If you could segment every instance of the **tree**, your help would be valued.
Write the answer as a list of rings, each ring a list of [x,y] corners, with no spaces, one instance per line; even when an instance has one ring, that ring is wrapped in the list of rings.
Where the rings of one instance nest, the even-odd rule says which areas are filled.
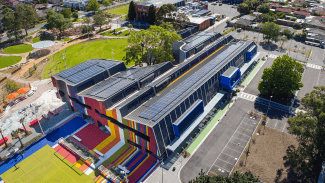
[[[260,182],[259,177],[254,176],[250,171],[245,173],[241,173],[237,171],[235,171],[233,175],[228,177],[222,175],[212,176],[206,175],[201,168],[201,172],[199,173],[199,177],[195,177],[197,178],[188,182],[191,183],[221,183],[246,182],[250,182],[255,183]]]
[[[168,19],[172,21],[174,20],[171,20],[172,16],[172,12],[176,12],[177,11],[177,7],[172,4],[166,4],[162,5],[159,9],[156,14],[156,25],[160,25],[165,19]]]
[[[65,17],[63,18],[71,18],[72,13],[71,8],[64,8],[61,13],[63,13],[61,14]]]
[[[55,14],[56,14],[56,12],[51,10],[47,11],[47,17],[46,15],[47,22],[49,20],[49,16],[50,17]]]
[[[154,25],[156,16],[155,13],[155,8],[153,4],[151,5],[150,6],[148,12],[148,23],[152,25]]]
[[[293,26],[293,28],[297,29],[301,29],[302,27],[302,25],[298,23],[294,23]]]
[[[18,130],[16,131],[11,132],[15,135],[14,136],[18,138],[20,142],[22,148],[23,146],[23,144],[19,135],[19,131]]]
[[[12,12],[12,9],[7,7],[2,10],[2,14],[6,14],[8,12]]]
[[[281,59],[281,57],[276,58],[270,68],[265,68],[262,75],[262,81],[260,81],[258,85],[258,89],[262,95],[269,96],[289,96],[294,91],[296,91],[303,87],[303,83],[301,83],[302,74],[304,71],[302,64],[301,64],[287,55],[283,55]]]
[[[93,27],[88,25],[84,25],[82,31],[83,34],[88,33],[89,35],[89,32],[94,31],[94,28]]]
[[[100,7],[100,5],[97,0],[90,0],[90,1],[87,6],[86,9],[89,11],[94,11],[94,12],[98,10]]]
[[[146,30],[136,31],[132,31],[128,39],[129,46],[125,50],[127,55],[123,59],[127,64],[134,61],[136,65],[142,65],[144,62],[148,65],[152,65],[168,61],[174,61],[172,48],[171,44],[177,41],[182,39],[175,31],[171,31],[163,28],[159,26],[152,26]]]
[[[5,144],[6,149],[8,146],[8,145],[4,137],[1,129],[0,128],[0,133]]]
[[[132,24],[128,24],[127,27],[131,30],[129,30],[131,33],[133,26]]]
[[[277,42],[279,38],[280,32],[281,30],[280,25],[278,25],[272,22],[266,22],[263,26],[261,31],[263,34],[263,40],[267,40],[269,44],[270,40],[271,40],[275,42]]]
[[[283,36],[284,35],[289,39],[290,38],[292,33],[291,32],[290,30],[286,29],[285,28],[282,32]]]
[[[48,29],[56,28],[59,29],[60,33],[61,33],[65,30],[69,28],[72,28],[73,26],[73,25],[70,19],[68,18],[64,18],[62,14],[55,14],[51,16],[50,16],[48,21],[47,28]]]
[[[281,19],[286,19],[286,16],[284,12],[279,12],[281,13],[278,13],[275,15]]]
[[[17,41],[19,37],[22,33],[21,28],[21,23],[17,21],[17,20],[14,13],[12,12],[7,12],[2,19],[2,25],[5,31],[6,30],[7,30],[7,34],[8,38],[12,38],[10,37],[15,36],[15,37]]]
[[[15,9],[13,16],[14,18],[12,22],[9,22],[19,30],[20,29],[24,29],[26,33],[27,36],[28,34],[27,29],[28,29],[35,25],[38,20],[38,16],[35,10],[36,9],[31,8],[31,7],[24,4],[18,5]]]
[[[107,10],[107,7],[113,2],[110,0],[104,0],[102,3],[105,7]]]
[[[95,24],[100,26],[100,32],[101,30],[102,25],[104,25],[108,23],[107,18],[103,11],[100,11],[96,12],[96,13],[93,18],[95,22]]]
[[[28,135],[27,132],[26,128],[25,127],[24,122],[25,118],[21,118],[20,121],[20,122],[22,125],[25,131],[25,134]]]
[[[244,3],[242,3],[237,6],[237,10],[239,13],[248,14],[250,12],[250,8],[249,8],[248,4]]]
[[[174,29],[177,31],[186,27],[186,25],[190,23],[190,21],[188,17],[189,16],[187,16],[183,14],[177,14],[174,18],[173,16],[173,21],[170,23],[172,24]]]
[[[277,18],[275,16],[271,14],[271,12],[267,14],[262,14],[261,17],[263,23],[268,22],[272,22]]]
[[[292,180],[295,182],[317,182],[318,176],[322,168],[322,164],[325,160],[324,154],[325,152],[325,146],[324,142],[325,138],[325,86],[315,86],[313,91],[306,93],[304,98],[302,98],[301,103],[302,109],[306,112],[299,112],[296,116],[288,118],[289,127],[288,129],[290,134],[296,135],[299,145],[296,147],[290,147],[287,151],[287,156],[286,160],[291,166],[291,171],[287,174],[292,173],[293,177],[298,177],[300,181]]]
[[[129,5],[128,15],[128,19],[131,20],[135,20],[136,16],[135,5],[133,1],[131,1]]]
[[[259,10],[261,10],[258,12],[265,13],[269,13],[270,10],[270,6],[268,4],[265,4],[261,5],[261,6]]]
[[[72,16],[76,21],[79,17],[78,11],[76,11],[72,13]]]

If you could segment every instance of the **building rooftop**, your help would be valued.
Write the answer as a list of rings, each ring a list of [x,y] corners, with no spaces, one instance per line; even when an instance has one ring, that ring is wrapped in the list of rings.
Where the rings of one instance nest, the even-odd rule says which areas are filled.
[[[253,23],[249,20],[241,19],[237,19],[235,23],[236,24],[240,25],[247,26],[251,25]]]
[[[318,27],[325,27],[325,19],[321,17],[313,17],[311,20],[306,22],[306,24]]]
[[[217,35],[221,33],[209,32],[206,31],[195,34],[181,41],[184,42],[185,42],[185,44],[182,48],[182,50],[187,51],[189,51],[197,46],[201,45],[203,43],[207,40],[208,40]]]
[[[61,80],[65,81],[68,85],[74,86],[98,74],[100,74],[104,72],[107,72],[107,70],[119,64],[124,64],[124,62],[112,60],[100,59],[92,59],[82,63],[65,70],[54,75],[53,77],[57,79],[57,80]]]
[[[159,94],[143,104],[132,112],[125,116],[125,119],[133,120],[146,125],[153,126],[163,118],[167,114],[181,103],[186,97],[192,93],[194,89],[198,87],[208,79],[209,79],[211,75],[217,73],[226,63],[227,65],[229,59],[233,58],[234,55],[245,47],[249,45],[252,41],[242,41],[235,43],[229,44],[224,47],[218,52],[215,53],[209,57],[203,62],[199,65],[191,70],[185,75],[165,89],[159,93]]]
[[[165,4],[173,4],[181,2],[183,2],[183,0],[149,0],[145,2],[140,2],[136,4],[144,6],[150,6],[152,4],[157,8],[158,8]]]
[[[290,13],[293,11],[291,9],[281,8],[276,8],[276,11],[285,12]]]
[[[300,15],[310,16],[310,13],[303,11],[295,11],[292,13]]]
[[[251,20],[249,21],[253,21],[257,18],[254,16],[249,15],[245,15],[241,17],[238,19]]]

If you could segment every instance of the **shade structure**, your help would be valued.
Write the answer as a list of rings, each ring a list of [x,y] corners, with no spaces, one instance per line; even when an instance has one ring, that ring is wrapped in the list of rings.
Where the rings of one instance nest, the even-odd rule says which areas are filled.
[[[49,40],[45,41],[41,41],[33,44],[32,47],[36,49],[41,49],[49,47],[54,45],[54,42],[52,41],[47,41]]]
[[[8,95],[7,98],[10,99],[16,98],[18,95],[18,93],[12,93]]]
[[[25,87],[21,88],[16,92],[20,93],[24,93],[28,91],[30,89],[28,87]]]

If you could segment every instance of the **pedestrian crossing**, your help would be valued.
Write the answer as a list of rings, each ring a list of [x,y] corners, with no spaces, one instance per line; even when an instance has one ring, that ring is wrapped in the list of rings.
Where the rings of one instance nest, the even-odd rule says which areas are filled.
[[[238,95],[239,98],[241,98],[254,102],[256,100],[257,96],[243,92],[239,92]]]
[[[320,70],[322,69],[322,66],[317,65],[313,64],[307,63],[306,66],[312,68]]]

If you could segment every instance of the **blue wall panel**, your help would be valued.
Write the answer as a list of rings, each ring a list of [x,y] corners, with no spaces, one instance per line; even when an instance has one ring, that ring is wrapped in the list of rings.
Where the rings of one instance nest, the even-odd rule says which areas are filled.
[[[226,77],[228,76],[221,75],[220,79],[220,83],[223,88],[230,90],[232,90],[235,86],[240,80],[241,76],[241,73],[239,69],[237,67],[237,69],[231,77]]]

